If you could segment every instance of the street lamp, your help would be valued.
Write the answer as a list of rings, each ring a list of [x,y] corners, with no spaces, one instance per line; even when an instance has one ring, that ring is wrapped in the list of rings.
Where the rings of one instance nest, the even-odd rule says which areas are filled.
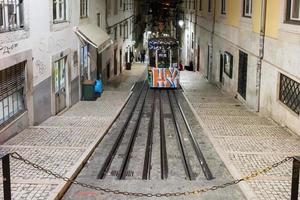
[[[182,28],[184,24],[184,21],[183,20],[179,20],[178,23],[178,25]]]

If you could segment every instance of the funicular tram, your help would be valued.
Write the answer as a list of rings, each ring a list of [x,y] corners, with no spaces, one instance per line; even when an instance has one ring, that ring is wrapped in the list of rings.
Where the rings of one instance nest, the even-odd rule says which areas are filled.
[[[172,88],[176,89],[176,88],[180,87],[180,72],[178,68],[179,63],[178,62],[179,50],[178,46],[179,46],[178,42],[175,38],[169,37],[159,37],[157,38],[152,38],[148,40],[149,59],[148,74],[148,80],[150,88]]]

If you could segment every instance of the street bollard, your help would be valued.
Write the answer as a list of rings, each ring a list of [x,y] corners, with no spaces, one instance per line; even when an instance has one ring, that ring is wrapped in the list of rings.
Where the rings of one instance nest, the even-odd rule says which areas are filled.
[[[10,159],[10,155],[4,152],[0,152],[0,159],[2,160],[2,164],[3,182],[3,186],[4,200],[11,200],[11,189],[10,172],[10,165],[9,161]]]
[[[300,157],[294,157],[293,162],[292,177],[292,181],[291,196],[291,200],[298,200],[299,181],[299,177],[300,163]]]

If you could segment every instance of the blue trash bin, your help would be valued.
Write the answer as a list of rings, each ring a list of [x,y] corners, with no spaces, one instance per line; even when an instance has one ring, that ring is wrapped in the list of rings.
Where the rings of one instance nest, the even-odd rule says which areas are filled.
[[[102,94],[103,90],[103,85],[101,80],[96,80],[95,89],[95,93],[99,94],[100,96]]]

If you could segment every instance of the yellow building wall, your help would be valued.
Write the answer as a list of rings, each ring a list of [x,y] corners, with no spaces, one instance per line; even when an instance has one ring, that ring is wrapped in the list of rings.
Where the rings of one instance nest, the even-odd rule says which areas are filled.
[[[240,23],[241,11],[241,1],[239,0],[228,0],[227,3],[227,11],[226,24],[229,25],[233,26],[238,27]]]
[[[260,33],[260,28],[261,12],[261,6],[262,0],[253,0],[252,15],[253,31],[256,33]]]
[[[266,25],[266,36],[268,36],[274,38],[278,38],[278,34],[280,22],[280,0],[268,0],[267,7]]]
[[[206,17],[208,13],[207,11],[208,11],[207,7],[208,9],[208,0],[202,0],[202,5],[201,16],[202,16]]]

